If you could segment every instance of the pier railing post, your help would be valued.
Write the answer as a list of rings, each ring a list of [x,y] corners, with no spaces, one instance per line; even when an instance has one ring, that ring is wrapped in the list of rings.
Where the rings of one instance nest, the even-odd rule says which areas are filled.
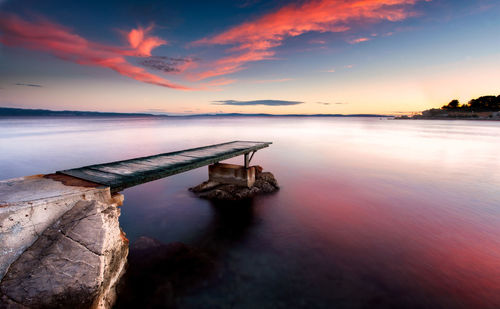
[[[244,165],[245,169],[248,169],[249,165],[249,153],[245,153],[244,156]]]

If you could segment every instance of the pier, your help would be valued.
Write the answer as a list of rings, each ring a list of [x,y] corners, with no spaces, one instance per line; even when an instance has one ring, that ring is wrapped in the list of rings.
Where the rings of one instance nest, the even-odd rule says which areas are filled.
[[[58,171],[52,174],[28,176],[0,181],[0,302],[16,305],[20,303],[34,307],[60,305],[61,299],[68,300],[67,307],[73,307],[73,300],[82,303],[80,297],[92,304],[106,307],[106,303],[112,303],[113,289],[123,271],[128,250],[128,241],[120,229],[118,219],[123,198],[118,192],[127,188],[208,165],[209,181],[224,184],[233,184],[250,189],[254,185],[256,170],[250,163],[256,151],[268,147],[272,142],[234,141],[143,157]],[[238,156],[243,156],[243,165],[219,163]],[[85,295],[74,294],[76,290],[83,291]],[[43,282],[55,282],[49,286]],[[50,265],[62,265],[57,268]]]
[[[230,142],[195,148],[133,159],[102,164],[92,165],[68,170],[58,171],[57,173],[74,177],[98,184],[109,186],[112,192],[117,192],[130,187],[169,176],[212,164],[238,156],[244,155],[244,168],[248,168],[251,160],[256,151],[267,147],[273,143],[269,142],[237,141]]]

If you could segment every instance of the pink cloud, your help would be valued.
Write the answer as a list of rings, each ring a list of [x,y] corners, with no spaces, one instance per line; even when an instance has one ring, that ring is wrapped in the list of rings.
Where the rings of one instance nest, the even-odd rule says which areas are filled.
[[[141,27],[137,29],[133,29],[129,32],[127,36],[129,43],[137,52],[137,56],[151,56],[151,51],[155,48],[162,45],[167,44],[167,41],[157,37],[152,36],[148,36],[148,33],[152,30],[153,26],[149,26],[149,27],[145,29]]]
[[[238,80],[234,79],[228,79],[223,77],[221,78],[215,79],[208,82],[204,83],[201,84],[201,90],[220,91],[224,89],[220,87],[235,83]]]
[[[272,59],[275,54],[272,48],[280,46],[286,38],[298,36],[307,32],[344,32],[351,28],[350,24],[356,22],[373,23],[385,20],[392,21],[400,21],[415,14],[409,8],[420,0],[355,0],[351,1],[339,0],[311,0],[298,4],[287,5],[275,12],[267,14],[253,21],[246,22],[231,28],[215,36],[204,38],[193,43],[193,45],[234,45],[226,51],[232,54],[212,63],[212,68],[198,74],[198,79],[202,79],[215,76],[229,74],[244,69],[246,63],[259,60]]]
[[[143,82],[175,89],[192,90],[191,88],[173,83],[162,77],[150,73],[145,70],[126,61],[125,56],[150,56],[153,48],[165,44],[166,41],[146,35],[152,29],[134,29],[129,33],[128,38],[132,49],[128,48],[104,45],[90,41],[74,33],[68,28],[45,19],[39,19],[35,21],[26,21],[13,14],[0,14],[0,42],[5,45],[41,51],[51,54],[61,59],[84,65],[108,68],[124,76]]]
[[[220,79],[216,79],[204,84],[204,86],[210,87],[219,86],[223,86],[231,84],[237,81],[235,80],[237,79],[233,79],[219,78]]]
[[[212,69],[204,71],[191,75],[191,78],[195,80],[199,80],[217,76],[224,75],[236,72],[242,69],[242,65],[249,62],[263,60],[268,59],[272,59],[274,52],[265,50],[261,51],[248,50],[248,51],[237,55],[233,55],[219,59],[212,64]]]
[[[368,41],[371,39],[366,37],[362,37],[360,38],[354,39],[347,41],[351,44],[355,44],[363,42]]]

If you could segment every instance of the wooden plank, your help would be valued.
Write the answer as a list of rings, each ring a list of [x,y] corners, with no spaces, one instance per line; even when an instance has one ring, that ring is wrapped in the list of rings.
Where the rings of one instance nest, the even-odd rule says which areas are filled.
[[[88,166],[79,168],[62,171],[57,172],[101,184],[109,186],[113,192],[119,191],[132,186],[169,176],[228,159],[237,156],[249,153],[270,146],[270,142],[236,141],[225,143],[200,147],[179,151],[132,159]]]
[[[168,156],[170,155],[167,155],[163,156],[159,156],[150,158],[140,159],[135,160],[132,162],[138,162],[142,164],[154,167],[159,166],[167,166],[171,165],[187,163],[192,162],[195,158],[191,158],[180,155],[176,155]]]
[[[100,172],[89,168],[80,168],[76,169],[68,170],[61,172],[56,172],[71,176],[81,179],[105,185],[112,187],[117,186],[124,182],[124,180],[122,176],[116,174]]]
[[[104,164],[100,165],[92,166],[92,169],[98,170],[104,172],[114,173],[122,175],[132,175],[138,173],[143,173],[152,171],[156,170],[160,168],[164,169],[180,164],[188,164],[195,160],[194,158],[191,158],[180,155],[175,155],[173,156],[168,156],[158,157],[150,159],[144,159],[124,162],[120,162],[109,164]]]

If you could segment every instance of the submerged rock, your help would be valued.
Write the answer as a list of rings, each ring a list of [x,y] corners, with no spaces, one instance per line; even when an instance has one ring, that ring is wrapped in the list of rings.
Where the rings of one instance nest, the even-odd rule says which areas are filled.
[[[83,200],[76,203],[74,207],[68,211],[54,224],[45,230],[38,238],[10,267],[0,285],[0,293],[3,301],[13,308],[27,307],[32,308],[110,308],[115,300],[115,286],[123,271],[128,251],[128,242],[119,227],[118,218],[121,210],[114,205],[92,200]]]
[[[218,200],[235,201],[250,198],[260,194],[271,193],[279,190],[279,185],[273,174],[269,172],[263,172],[261,166],[255,166],[256,173],[254,185],[250,188],[231,184],[223,184],[212,181],[206,181],[199,185],[189,189],[191,192],[195,193],[198,197],[210,200]]]
[[[198,249],[179,242],[165,244],[152,238],[141,236],[131,246],[126,273],[118,285],[118,298],[114,308],[176,308],[176,298],[190,288],[194,287],[214,269],[215,263],[211,257],[204,252]]]

